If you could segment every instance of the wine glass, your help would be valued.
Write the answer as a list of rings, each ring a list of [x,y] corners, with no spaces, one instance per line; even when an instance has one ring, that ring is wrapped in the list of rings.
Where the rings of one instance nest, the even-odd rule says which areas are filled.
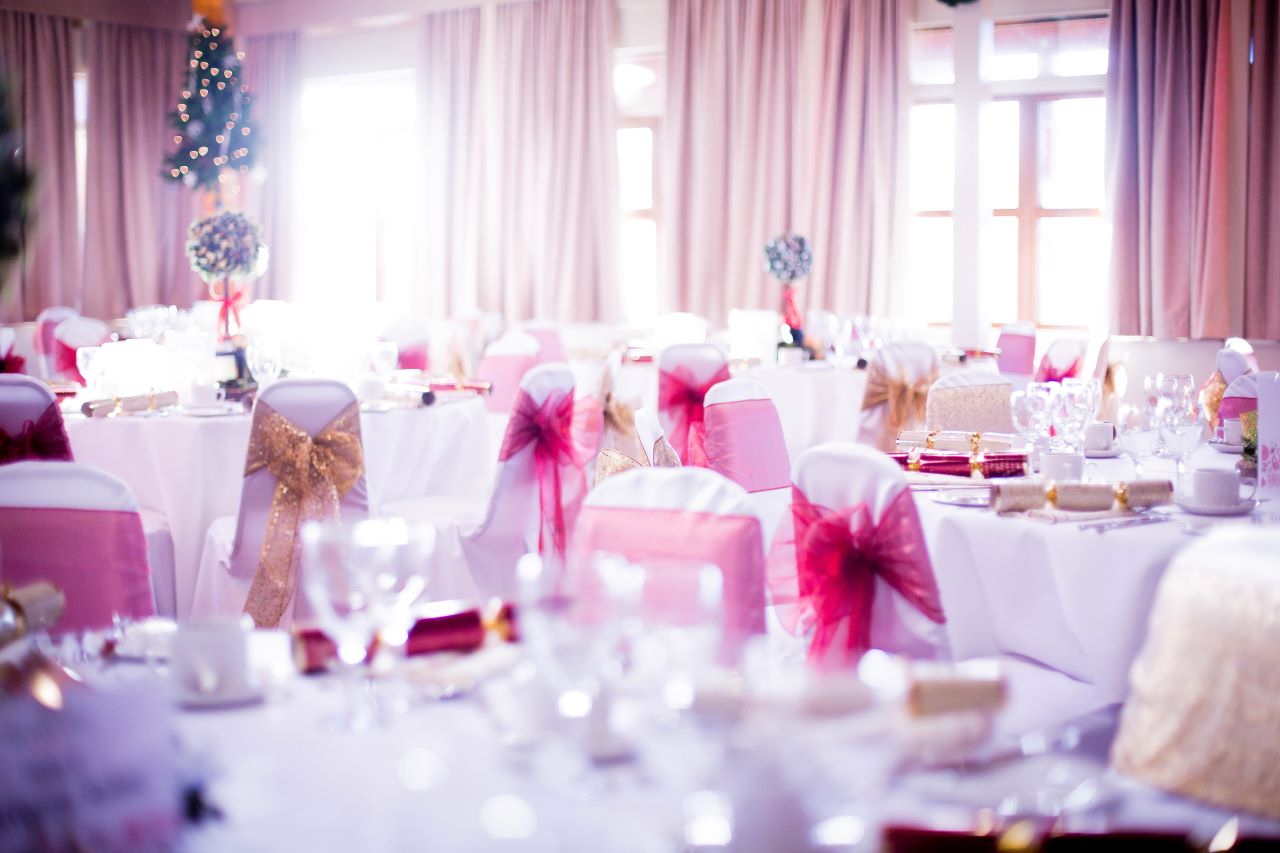
[[[75,357],[77,370],[84,381],[86,392],[96,386],[97,373],[94,369],[94,364],[101,348],[96,346],[86,346],[77,348]]]
[[[1120,445],[1132,461],[1135,479],[1143,476],[1142,459],[1154,455],[1160,439],[1160,434],[1154,413],[1151,408],[1145,405],[1126,404],[1120,408],[1116,426]]]
[[[268,385],[278,379],[282,372],[284,358],[281,346],[276,342],[266,338],[256,338],[247,347],[245,357],[250,372],[260,388]]]
[[[371,346],[369,354],[369,365],[374,374],[385,380],[397,369],[399,362],[399,349],[396,343],[391,341],[378,341]]]
[[[1093,417],[1092,388],[1086,383],[1071,383],[1063,382],[1058,386],[1050,400],[1051,420],[1056,433],[1062,443],[1071,451],[1083,446],[1083,432]]]
[[[1201,419],[1198,408],[1193,404],[1185,401],[1166,398],[1161,401],[1157,414],[1160,435],[1166,449],[1176,462],[1176,474],[1180,484],[1186,468],[1185,461],[1199,446],[1203,438],[1205,426]]]
[[[1033,445],[1045,432],[1049,422],[1048,397],[1036,389],[1029,388],[1013,392],[1010,399],[1013,421],[1016,431],[1029,445]]]

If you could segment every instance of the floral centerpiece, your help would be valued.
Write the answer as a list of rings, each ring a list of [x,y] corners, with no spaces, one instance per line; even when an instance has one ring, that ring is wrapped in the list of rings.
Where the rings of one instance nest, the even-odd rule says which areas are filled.
[[[193,222],[189,230],[186,251],[192,267],[208,285],[211,298],[220,302],[219,321],[221,339],[228,340],[240,326],[240,310],[246,298],[246,282],[261,275],[265,271],[269,253],[262,241],[260,227],[243,213],[236,211],[221,211]]]
[[[808,275],[812,262],[812,254],[805,237],[788,232],[767,242],[764,248],[766,259],[765,270],[779,280],[783,287],[783,319],[790,331],[792,346],[803,346],[804,340],[801,315],[796,305],[794,283]]]

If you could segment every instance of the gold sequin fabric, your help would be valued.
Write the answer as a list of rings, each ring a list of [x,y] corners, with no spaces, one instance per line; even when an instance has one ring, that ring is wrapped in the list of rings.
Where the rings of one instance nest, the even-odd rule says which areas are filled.
[[[1001,433],[1010,433],[1014,431],[1012,420],[1010,399],[1011,385],[1006,383],[963,386],[936,389],[928,394],[926,409],[926,428],[930,430],[954,430]]]
[[[1216,429],[1219,424],[1218,412],[1223,398],[1228,386],[1220,372],[1215,371],[1199,392],[1199,402],[1207,414],[1209,423],[1211,429]]]
[[[645,467],[641,462],[626,454],[611,448],[603,448],[597,457],[595,467],[595,481],[597,485],[607,479],[628,470]]]
[[[898,435],[906,428],[917,428],[923,425],[929,389],[938,376],[936,370],[921,380],[913,383],[904,378],[891,378],[882,362],[874,361],[868,369],[867,383],[862,405],[864,411],[882,404],[886,405],[886,414],[877,448],[888,452],[893,449]]]
[[[353,402],[314,437],[260,400],[255,407],[244,476],[267,468],[277,481],[257,569],[243,610],[252,617],[257,627],[276,627],[296,591],[297,569],[294,554],[301,525],[306,521],[340,517],[340,501],[357,483],[364,470],[358,404]]]
[[[1280,574],[1276,570],[1275,554],[1280,551],[1280,530],[1225,530],[1202,539],[1179,554],[1161,581],[1143,650],[1130,671],[1131,689],[1111,755],[1115,769],[1171,792],[1221,806],[1280,819],[1280,627]]]
[[[682,467],[682,463],[675,451],[667,441],[664,436],[659,436],[655,442],[653,448],[653,458],[652,463],[653,467]]]

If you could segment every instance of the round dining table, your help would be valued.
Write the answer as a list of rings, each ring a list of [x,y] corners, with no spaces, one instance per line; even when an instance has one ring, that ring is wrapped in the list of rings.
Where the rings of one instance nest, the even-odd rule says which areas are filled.
[[[195,580],[207,529],[216,518],[237,514],[252,415],[230,410],[218,416],[199,416],[175,409],[91,419],[75,413],[66,415],[65,422],[75,459],[111,473],[128,484],[141,508],[164,515],[174,542],[175,617],[182,620],[190,613]],[[361,432],[371,512],[376,514],[382,505],[411,498],[438,496],[476,498],[486,496],[497,457],[491,446],[486,409],[479,397],[438,401],[428,408],[365,407],[361,414]]]

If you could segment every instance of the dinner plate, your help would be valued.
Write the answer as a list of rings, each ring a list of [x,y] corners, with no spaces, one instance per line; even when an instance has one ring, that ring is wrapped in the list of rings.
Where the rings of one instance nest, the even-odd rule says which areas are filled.
[[[1108,781],[1105,766],[1092,759],[1068,753],[1049,753],[995,762],[991,765],[974,769],[929,771],[908,775],[904,780],[906,788],[935,801],[991,810],[1006,816],[1046,815],[1051,816],[1099,808],[1115,801],[1120,794]]]
[[[191,709],[215,709],[239,707],[251,705],[262,702],[265,696],[265,692],[261,687],[246,687],[237,691],[218,691],[207,693],[200,693],[192,690],[180,689],[178,694],[179,702],[183,707]]]
[[[1243,452],[1243,444],[1230,444],[1225,442],[1211,441],[1208,444],[1220,453],[1238,455]]]
[[[988,489],[967,488],[968,489],[952,489],[935,492],[932,496],[933,501],[942,504],[967,507],[989,508],[991,499],[989,487]]]
[[[1122,455],[1123,451],[1119,446],[1114,446],[1105,450],[1089,450],[1087,449],[1083,452],[1085,457],[1091,459],[1099,459],[1116,458]]]
[[[215,405],[205,406],[184,406],[178,410],[184,415],[194,417],[220,417],[243,413],[243,406],[237,403],[220,403]]]
[[[1207,506],[1195,504],[1183,499],[1175,499],[1176,504],[1183,510],[1191,514],[1209,516],[1238,516],[1250,513],[1261,503],[1255,499],[1247,499],[1234,506]]]

